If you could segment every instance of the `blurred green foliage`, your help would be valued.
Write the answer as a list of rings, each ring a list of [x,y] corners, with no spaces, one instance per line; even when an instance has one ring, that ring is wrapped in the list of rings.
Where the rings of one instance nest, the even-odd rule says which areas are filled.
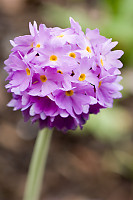
[[[119,12],[119,10],[120,4],[122,0],[103,0],[105,5],[106,3],[110,8],[110,9],[114,16],[117,16]]]
[[[86,135],[88,132],[88,134],[92,133],[94,134],[92,135],[101,140],[113,142],[120,140],[123,136],[123,139],[130,131],[132,124],[132,122],[131,117],[127,111],[127,110],[122,107],[114,107],[113,109],[107,108],[109,109],[101,110],[99,114],[97,115],[90,115],[90,118],[84,126],[83,129],[83,131]],[[79,127],[76,131],[76,133],[82,134],[82,130],[79,129]]]

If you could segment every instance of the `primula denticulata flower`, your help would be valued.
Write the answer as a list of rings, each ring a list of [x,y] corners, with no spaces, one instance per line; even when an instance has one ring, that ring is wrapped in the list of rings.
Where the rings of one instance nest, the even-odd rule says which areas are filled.
[[[121,79],[119,68],[123,66],[119,58],[123,55],[123,51],[119,50],[111,51],[117,44],[117,42],[112,42],[112,39],[108,39],[100,35],[98,29],[93,30],[87,29],[85,35],[82,31],[80,25],[71,18],[70,17],[71,28],[62,29],[57,27],[53,28],[48,28],[43,24],[40,25],[38,31],[36,21],[33,25],[29,22],[30,35],[26,35],[17,37],[11,43],[13,47],[12,52],[9,57],[5,62],[6,67],[5,68],[9,75],[6,79],[10,82],[5,86],[13,95],[13,99],[8,104],[8,106],[12,107],[16,110],[21,109],[25,118],[25,121],[32,117],[32,122],[39,121],[40,128],[47,127],[55,127],[61,130],[65,131],[69,129],[75,129],[79,124],[80,128],[85,123],[89,116],[89,114],[96,114],[103,108],[112,107],[114,99],[122,97],[120,91],[122,87],[119,83]]]

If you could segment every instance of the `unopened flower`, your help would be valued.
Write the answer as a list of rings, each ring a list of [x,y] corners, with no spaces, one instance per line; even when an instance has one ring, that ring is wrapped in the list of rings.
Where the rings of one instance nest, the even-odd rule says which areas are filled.
[[[16,37],[11,43],[13,45],[12,52],[9,57],[5,62],[6,67],[5,68],[9,75],[6,79],[10,82],[5,86],[13,95],[13,99],[9,102],[8,106],[12,107],[16,110],[21,109],[26,120],[32,117],[32,122],[39,121],[40,128],[47,127],[55,127],[61,130],[65,131],[69,129],[74,129],[78,126],[82,127],[88,118],[90,114],[96,114],[103,108],[112,107],[113,103],[113,99],[122,97],[120,91],[122,87],[119,83],[121,79],[119,67],[120,69],[123,65],[119,59],[124,52],[120,50],[111,51],[117,44],[117,42],[112,42],[112,39],[108,39],[100,35],[98,29],[93,30],[87,29],[85,35],[82,31],[80,25],[71,18],[70,19],[71,27],[66,29],[57,28],[48,28],[43,24],[40,25],[38,31],[36,21],[33,25],[29,22],[30,35]]]

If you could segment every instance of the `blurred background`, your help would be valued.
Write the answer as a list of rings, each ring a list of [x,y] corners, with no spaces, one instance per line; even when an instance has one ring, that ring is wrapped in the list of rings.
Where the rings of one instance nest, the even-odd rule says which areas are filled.
[[[45,177],[45,181],[42,188],[41,200],[133,200],[133,1],[131,0],[0,0],[0,200],[21,200],[22,198],[29,164],[38,129],[38,125],[31,125],[30,122],[24,124],[22,116],[20,111],[13,112],[11,108],[7,108],[6,104],[10,101],[12,95],[7,93],[4,87],[7,74],[3,69],[4,65],[3,63],[10,53],[11,46],[9,40],[20,35],[29,34],[28,23],[36,20],[38,24],[44,23],[49,27],[58,26],[64,28],[69,27],[69,15],[81,24],[84,32],[87,27],[92,29],[99,28],[101,34],[107,37],[119,42],[116,49],[122,49],[125,53],[121,59],[124,64],[122,71],[123,79],[121,83],[124,87],[122,92],[123,98],[115,101],[113,109],[108,109],[101,111],[101,113],[95,116],[90,116],[90,120],[87,122],[82,131],[78,130],[64,134],[58,131],[54,132],[51,146],[49,154]]]

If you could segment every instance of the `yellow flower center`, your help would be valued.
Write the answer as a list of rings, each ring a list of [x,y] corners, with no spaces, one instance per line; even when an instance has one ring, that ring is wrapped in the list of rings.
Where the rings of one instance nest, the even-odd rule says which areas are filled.
[[[79,81],[84,81],[86,77],[86,75],[85,74],[81,74],[79,77]]]
[[[35,82],[32,83],[34,84],[39,83],[37,82],[39,81],[35,81]]]
[[[32,49],[33,47],[33,41],[30,46]]]
[[[66,96],[72,96],[74,92],[73,90],[70,90],[65,92]]]
[[[38,43],[36,46],[36,48],[40,48],[41,45]]]
[[[102,81],[100,81],[98,87],[99,89],[102,83]]]
[[[57,56],[55,55],[51,55],[50,57],[50,61],[57,61]]]
[[[70,57],[75,58],[76,58],[76,54],[73,52],[72,51],[69,55]]]
[[[57,37],[61,38],[65,35],[62,34],[58,36]]]
[[[26,72],[28,76],[31,74],[30,71],[30,69],[28,68],[26,68]]]
[[[57,73],[63,74],[64,73],[60,70],[57,70]]]
[[[103,65],[103,60],[102,59],[100,60],[102,67]]]
[[[87,46],[86,49],[90,54],[91,52],[91,50],[89,46]]]
[[[46,82],[47,81],[47,77],[44,75],[40,75],[40,78],[42,82]]]

